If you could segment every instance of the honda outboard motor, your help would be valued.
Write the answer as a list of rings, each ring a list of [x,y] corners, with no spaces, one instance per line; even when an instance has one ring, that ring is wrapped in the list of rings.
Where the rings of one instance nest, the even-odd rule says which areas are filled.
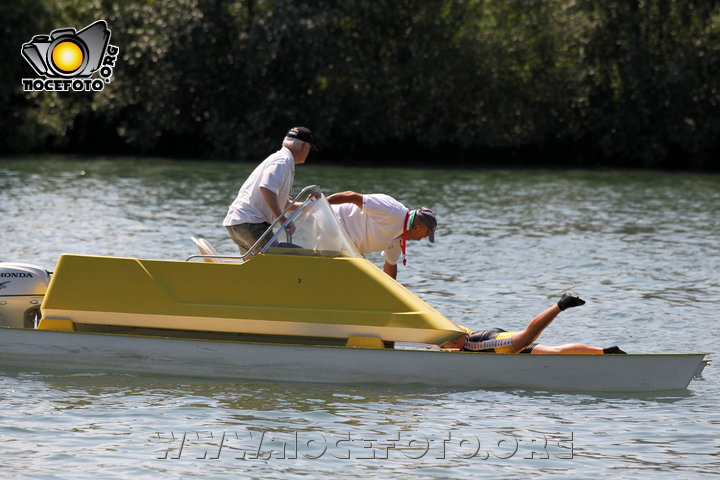
[[[0,262],[0,326],[6,326],[18,328],[34,328],[40,316],[40,306],[47,289],[51,274],[41,267],[22,263],[12,263]]]

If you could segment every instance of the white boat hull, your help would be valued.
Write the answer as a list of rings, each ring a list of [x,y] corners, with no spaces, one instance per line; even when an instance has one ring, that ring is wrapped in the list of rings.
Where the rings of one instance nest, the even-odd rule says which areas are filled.
[[[560,391],[636,392],[685,389],[694,375],[699,374],[705,365],[703,354],[599,355],[513,355],[393,349],[370,349],[341,347],[284,345],[70,332],[46,331],[0,327],[0,365],[19,367],[67,369],[75,371],[93,371],[192,376],[232,379],[253,379],[332,383],[346,383],[423,384],[435,386],[478,388],[521,388]]]

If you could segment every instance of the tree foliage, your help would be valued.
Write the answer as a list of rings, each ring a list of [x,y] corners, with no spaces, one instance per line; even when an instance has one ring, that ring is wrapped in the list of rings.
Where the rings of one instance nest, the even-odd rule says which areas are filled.
[[[174,155],[258,161],[291,125],[304,124],[314,129],[328,155],[356,157],[373,152],[408,160],[407,153],[441,156],[449,164],[465,156],[480,159],[503,158],[514,152],[527,163],[560,162],[568,164],[719,168],[720,96],[720,6],[719,0],[375,0],[114,0],[29,0],[0,4],[4,38],[0,72],[0,153],[61,151]],[[20,46],[34,36],[67,26],[79,28],[104,18],[112,31],[111,44],[121,47],[112,82],[100,93],[54,92],[23,92],[20,79],[35,74],[19,54]]]

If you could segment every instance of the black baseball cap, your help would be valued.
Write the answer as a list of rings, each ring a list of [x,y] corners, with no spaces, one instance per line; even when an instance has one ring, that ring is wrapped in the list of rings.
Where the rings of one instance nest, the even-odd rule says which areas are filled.
[[[315,144],[313,135],[310,129],[300,126],[291,128],[285,136],[288,137],[303,141],[311,144],[313,150],[319,150]]]
[[[437,221],[434,212],[428,208],[422,207],[414,211],[414,218],[420,221],[426,225],[429,230],[429,234],[428,237],[429,241],[434,243],[434,236],[435,230],[437,226]]]

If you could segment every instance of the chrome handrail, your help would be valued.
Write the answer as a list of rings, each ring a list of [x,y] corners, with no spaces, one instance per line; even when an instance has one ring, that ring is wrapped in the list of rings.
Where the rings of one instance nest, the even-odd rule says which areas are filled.
[[[253,253],[255,249],[268,234],[279,222],[301,197],[310,193],[314,193],[318,195],[323,195],[318,185],[311,185],[303,188],[287,206],[255,243],[247,252],[239,256],[211,255],[192,255],[187,257],[185,261],[189,261],[196,258],[211,258],[224,259],[245,260],[246,257],[262,253],[272,246],[272,242],[280,233],[284,228],[278,231],[264,247],[259,252]],[[306,205],[313,198],[307,198],[288,218],[286,223],[290,223],[297,215],[300,210],[304,209]]]
[[[277,239],[283,232],[285,229],[287,243],[292,244],[292,235],[283,225],[283,229],[279,229],[273,236],[262,248],[259,253],[263,253],[274,246],[274,243]],[[287,219],[284,225],[286,225],[293,222],[305,208],[315,201],[315,196],[309,198],[299,206],[295,210]]]

